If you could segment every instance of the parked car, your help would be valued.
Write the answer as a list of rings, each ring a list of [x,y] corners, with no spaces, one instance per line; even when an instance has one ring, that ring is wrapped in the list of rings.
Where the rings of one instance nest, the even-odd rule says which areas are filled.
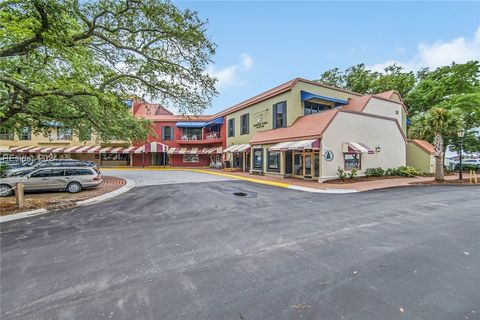
[[[97,169],[86,166],[81,167],[65,167],[43,168],[36,169],[25,175],[4,178],[0,179],[0,197],[8,196],[14,194],[12,189],[18,181],[24,183],[24,191],[43,191],[58,190],[67,191],[71,193],[77,193],[84,189],[96,187],[102,183],[101,174]]]
[[[480,170],[480,159],[464,159],[466,160],[462,160],[462,166],[463,170]],[[460,164],[459,162],[455,164],[454,170],[460,170]]]
[[[17,167],[9,170],[7,175],[18,171],[22,171],[26,169],[33,169],[53,167],[91,167],[96,168],[96,164],[91,161],[87,161],[72,159],[55,159],[53,160],[41,160],[33,164],[33,166],[21,167]]]

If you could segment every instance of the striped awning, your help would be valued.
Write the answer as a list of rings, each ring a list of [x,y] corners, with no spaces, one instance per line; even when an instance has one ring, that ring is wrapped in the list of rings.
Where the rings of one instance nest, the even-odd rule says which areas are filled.
[[[221,154],[222,152],[222,147],[213,147],[215,148],[211,148],[206,151],[207,154]]]
[[[188,147],[183,147],[179,148],[178,147],[174,148],[169,148],[168,152],[166,153],[171,154],[208,154],[209,152],[212,148],[208,148]],[[217,149],[215,148],[214,148],[212,149]]]
[[[168,150],[168,146],[157,142],[152,142],[145,145],[140,146],[122,147],[113,147],[91,146],[79,146],[57,147],[35,147],[29,146],[13,147],[4,152],[17,153],[85,153],[96,153],[105,154],[128,153],[132,153],[165,152]]]
[[[343,142],[342,147],[343,154],[344,153],[354,153],[359,154],[364,153],[373,154],[375,153],[373,148],[371,148],[366,145],[362,143],[354,142]]]
[[[307,149],[314,150],[319,150],[320,148],[320,143],[319,139],[312,139],[314,140],[310,140],[292,141],[279,143],[273,146],[268,149],[270,151],[276,151],[297,150],[303,150]]]
[[[223,153],[234,153],[249,152],[250,150],[250,145],[248,144],[240,144],[238,145],[233,145],[223,150]]]

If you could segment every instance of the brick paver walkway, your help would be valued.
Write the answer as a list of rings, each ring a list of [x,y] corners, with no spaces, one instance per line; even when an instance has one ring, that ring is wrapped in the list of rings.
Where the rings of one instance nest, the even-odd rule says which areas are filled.
[[[354,189],[359,191],[363,191],[386,188],[404,186],[410,185],[412,183],[425,182],[434,180],[434,177],[416,177],[412,178],[396,177],[388,179],[382,179],[341,184],[324,182],[326,183],[318,183],[317,181],[305,180],[293,178],[281,178],[270,176],[251,175],[251,174],[244,172],[229,172],[212,169],[207,169],[208,171],[225,173],[231,175],[236,176],[280,183],[286,183],[286,184],[323,190],[334,189]],[[454,175],[450,176],[446,176],[446,180],[453,180],[458,179],[458,175]],[[464,179],[470,176],[464,172]]]

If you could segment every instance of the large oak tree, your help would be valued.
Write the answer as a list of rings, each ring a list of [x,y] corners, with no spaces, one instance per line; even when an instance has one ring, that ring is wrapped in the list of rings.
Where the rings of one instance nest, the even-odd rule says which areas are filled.
[[[158,0],[103,0],[89,1],[67,0],[4,0],[0,5],[0,129],[17,129],[29,125],[38,131],[47,130],[53,120],[71,128],[82,136],[84,132],[94,131],[103,142],[113,139],[142,140],[149,131],[150,123],[133,118],[123,101],[131,95],[144,95],[151,99],[161,100],[163,104],[184,113],[200,113],[216,94],[215,80],[205,72],[215,51],[215,45],[206,35],[206,22],[200,20],[196,13],[189,10],[180,10],[169,2]]]

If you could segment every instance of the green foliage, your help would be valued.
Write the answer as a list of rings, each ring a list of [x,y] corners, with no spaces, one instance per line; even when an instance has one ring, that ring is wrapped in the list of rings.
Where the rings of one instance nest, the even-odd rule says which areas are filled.
[[[338,167],[337,172],[336,170],[337,176],[340,180],[344,181],[348,179],[351,180],[357,177],[357,170],[355,169],[353,169],[349,172],[346,171]]]
[[[15,129],[25,126],[32,126],[36,132],[49,130],[44,124],[48,121],[58,121],[71,128],[78,134],[91,131],[103,142],[114,139],[127,140],[144,140],[149,132],[151,124],[146,120],[136,120],[123,102],[127,96],[146,96],[180,112],[198,114],[208,106],[213,96],[217,95],[214,85],[215,81],[206,71],[215,50],[215,44],[206,37],[205,22],[200,20],[195,12],[177,9],[172,3],[160,0],[99,0],[89,1],[67,0],[4,0],[0,6],[0,128]]]
[[[336,170],[337,176],[338,178],[343,181],[346,180],[348,175],[347,174],[344,170],[339,167],[338,166],[337,172]]]
[[[357,169],[353,168],[350,172],[350,173],[347,174],[348,178],[349,179],[351,180],[357,177]]]
[[[9,166],[8,165],[4,163],[0,163],[0,177],[3,177],[9,168]]]
[[[396,170],[398,170],[399,176],[410,177],[414,177],[418,175],[418,173],[415,168],[408,166],[401,166]]]
[[[365,171],[365,175],[368,177],[380,177],[385,175],[385,171],[383,168],[379,167],[375,168],[367,168]]]
[[[472,164],[462,164],[462,171],[472,171],[470,170],[476,171],[476,172],[480,170],[480,167],[476,165]]]
[[[364,64],[357,64],[359,65],[352,66],[343,71],[337,68],[325,71],[317,81],[337,87],[343,88],[352,91],[365,94],[372,94],[386,91],[395,90],[399,92],[402,96],[406,95],[414,86],[416,81],[414,72],[405,72],[403,67],[394,64],[386,67],[383,72],[375,72],[366,68]]]
[[[399,168],[389,168],[385,170],[385,174],[383,175],[388,176],[400,176],[400,172]]]

